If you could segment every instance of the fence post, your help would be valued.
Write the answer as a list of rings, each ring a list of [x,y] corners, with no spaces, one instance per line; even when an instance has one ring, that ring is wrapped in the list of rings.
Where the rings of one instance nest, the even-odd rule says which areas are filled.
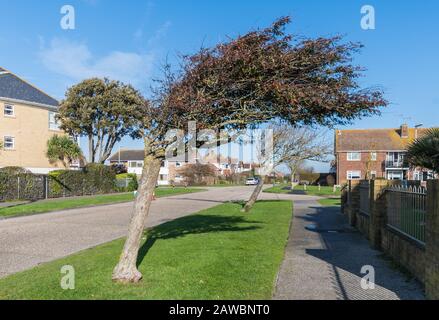
[[[385,222],[387,206],[386,199],[385,190],[388,185],[388,180],[372,180],[370,183],[370,213],[369,234],[369,238],[371,246],[375,249],[380,250],[381,248],[381,244],[382,230],[385,226]]]
[[[21,176],[17,175],[17,200],[20,200],[20,177]]]
[[[44,198],[47,199],[48,199],[48,176],[46,175],[42,178],[44,178]]]
[[[425,246],[426,251],[425,255],[426,259],[425,279],[426,295],[428,299],[435,300],[439,300],[439,180],[429,180],[427,190],[427,203],[426,226],[426,242]]]
[[[349,204],[348,208],[349,220],[351,226],[355,227],[357,223],[357,213],[359,212],[360,208],[360,192],[359,187],[360,181],[353,180],[349,180],[349,188],[348,192]]]

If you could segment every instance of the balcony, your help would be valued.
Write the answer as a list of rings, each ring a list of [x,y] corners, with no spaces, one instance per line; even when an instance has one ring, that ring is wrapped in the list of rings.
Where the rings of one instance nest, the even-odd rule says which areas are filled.
[[[385,168],[388,169],[409,169],[410,167],[409,163],[406,161],[385,161]]]

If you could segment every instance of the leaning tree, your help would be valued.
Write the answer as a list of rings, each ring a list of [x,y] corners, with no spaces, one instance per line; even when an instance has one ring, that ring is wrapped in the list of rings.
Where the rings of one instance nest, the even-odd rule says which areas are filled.
[[[144,105],[144,117],[142,134],[145,150],[145,158],[143,171],[128,234],[119,262],[113,272],[113,280],[121,282],[139,282],[143,276],[137,269],[138,253],[162,161],[170,144],[167,133],[170,129],[179,130],[189,139],[188,122],[195,123],[196,129],[218,129],[243,130],[251,125],[264,123],[274,119],[281,119],[293,125],[313,124],[330,125],[345,123],[359,117],[379,113],[379,108],[386,105],[382,91],[375,89],[361,89],[356,81],[362,69],[351,64],[352,55],[359,50],[360,45],[353,43],[343,43],[340,37],[297,40],[284,31],[290,20],[289,16],[278,20],[268,28],[255,30],[211,48],[204,48],[195,54],[183,57],[180,72],[176,73],[167,72],[154,97]]]
[[[58,117],[61,123],[60,127],[69,134],[75,138],[85,136],[88,140],[89,156],[88,160],[92,163],[104,163],[110,156],[115,144],[128,135],[132,137],[138,137],[138,131],[136,125],[143,116],[143,110],[142,106],[144,102],[140,94],[132,87],[117,81],[112,81],[105,79],[92,78],[85,80],[80,83],[73,86],[67,90],[66,97],[61,103],[59,110]]]

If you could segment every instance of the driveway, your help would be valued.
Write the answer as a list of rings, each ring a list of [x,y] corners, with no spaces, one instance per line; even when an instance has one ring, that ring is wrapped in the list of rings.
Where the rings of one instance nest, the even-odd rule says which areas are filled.
[[[132,213],[133,203],[124,203],[90,208],[75,209],[31,216],[0,220],[0,277],[28,269],[45,262],[51,261],[94,246],[126,236],[127,228]],[[222,187],[220,188],[207,188],[209,191],[157,199],[153,204],[147,225],[150,227],[215,206],[227,201],[242,200],[248,199],[253,189],[252,187]],[[302,196],[262,194],[261,199],[296,199]]]

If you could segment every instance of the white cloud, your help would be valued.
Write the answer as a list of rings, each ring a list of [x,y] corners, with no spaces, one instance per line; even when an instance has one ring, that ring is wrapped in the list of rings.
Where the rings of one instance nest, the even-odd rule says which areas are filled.
[[[67,77],[75,81],[80,81],[87,78],[96,77],[107,77],[111,79],[118,80],[137,86],[147,81],[152,69],[154,61],[154,53],[143,54],[128,52],[114,51],[102,57],[95,57],[85,43],[74,42],[64,39],[54,38],[47,47],[43,41],[39,54],[40,58],[45,67],[54,72]]]

